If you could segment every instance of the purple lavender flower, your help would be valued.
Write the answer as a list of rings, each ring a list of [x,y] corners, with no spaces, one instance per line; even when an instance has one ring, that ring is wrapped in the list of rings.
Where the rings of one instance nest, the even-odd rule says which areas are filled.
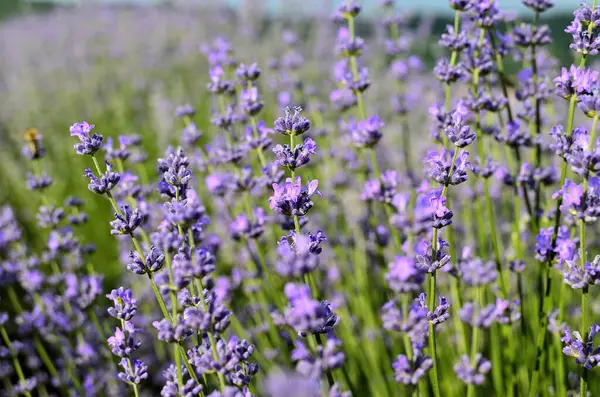
[[[476,257],[469,257],[460,261],[458,265],[462,281],[466,284],[472,286],[478,286],[490,284],[496,281],[498,275],[496,271],[494,262],[491,261],[485,262],[480,258]]]
[[[262,235],[264,231],[265,217],[264,210],[261,208],[255,208],[253,215],[254,215],[253,219],[249,219],[246,215],[242,214],[238,215],[236,219],[230,224],[230,232],[234,240],[240,240],[244,238],[256,239]]]
[[[247,114],[251,116],[256,116],[263,109],[264,103],[260,98],[257,87],[253,87],[242,91],[240,95],[240,105],[243,111]]]
[[[520,302],[518,299],[510,300],[505,300],[498,297],[497,296],[495,309],[496,309],[495,317],[497,322],[501,324],[511,324],[517,322],[521,317],[520,306]]]
[[[125,321],[122,329],[117,327],[113,336],[112,336],[107,339],[107,343],[111,348],[112,353],[120,357],[128,357],[141,346],[141,341],[136,341],[135,338],[137,331],[132,323],[128,321]]]
[[[482,385],[485,381],[485,376],[492,368],[490,361],[486,360],[481,353],[476,353],[473,364],[467,355],[462,355],[459,362],[454,366],[454,370],[460,379],[467,384],[472,385]]]
[[[232,190],[234,184],[233,177],[230,173],[214,173],[208,175],[205,180],[206,187],[211,194],[218,197],[222,197]]]
[[[386,281],[392,290],[398,293],[417,292],[423,289],[423,283],[425,279],[425,274],[422,270],[417,268],[413,258],[400,255],[397,255],[394,261],[388,264],[389,269],[385,276]]]
[[[198,143],[203,134],[201,130],[199,129],[194,122],[189,122],[184,128],[182,132],[182,142],[188,147],[192,147]]]
[[[453,9],[457,11],[466,11],[470,9],[472,5],[472,1],[470,0],[449,0],[449,6]]]
[[[428,310],[427,319],[435,325],[440,324],[444,322],[448,319],[450,315],[448,312],[450,304],[445,297],[439,297],[440,304],[435,307],[433,311],[429,311],[429,310],[426,304],[426,293],[421,293],[416,300],[420,306]]]
[[[148,368],[146,364],[142,361],[138,360],[133,360],[132,365],[132,369],[130,369],[128,360],[124,357],[119,364],[123,368],[123,372],[119,372],[118,376],[121,381],[129,383],[138,384],[143,380],[148,379]]]
[[[397,193],[398,177],[397,172],[393,170],[386,170],[381,175],[380,179],[367,180],[365,183],[364,189],[361,196],[362,200],[371,201],[375,201],[385,203],[392,203],[393,200]]]
[[[119,147],[115,148],[113,146],[113,141],[110,137],[106,139],[106,142],[103,147],[106,153],[105,157],[107,161],[118,159],[123,161],[128,159],[131,155],[131,151],[127,149],[131,145],[130,142],[129,137],[125,135],[122,135],[118,137],[119,143]]]
[[[584,341],[581,335],[578,331],[573,331],[569,328],[565,329],[564,335],[560,340],[566,345],[563,349],[563,353],[576,359],[576,364],[584,366],[588,370],[600,365],[600,346],[594,347],[593,343],[595,336],[600,330],[600,326],[594,323],[591,327],[586,341]]]
[[[518,46],[524,47],[541,46],[552,43],[551,32],[547,25],[541,25],[534,28],[532,24],[521,23],[513,29],[512,34],[514,43]]]
[[[556,126],[551,133],[556,143],[550,147],[568,162],[574,172],[580,175],[585,175],[589,173],[598,173],[600,170],[600,151],[596,142],[590,142],[590,138],[589,134],[585,128],[581,127],[574,129],[571,136],[565,136],[560,127]],[[583,96],[584,99],[589,96]]]
[[[345,88],[340,89],[336,89],[331,92],[329,98],[333,104],[336,109],[342,112],[352,108],[357,105],[357,98],[355,94],[352,90]]]
[[[275,120],[274,127],[275,131],[281,134],[286,135],[291,135],[296,136],[302,134],[310,129],[310,123],[307,118],[300,115],[302,108],[297,106],[293,108],[294,112],[292,115],[290,107],[285,107],[285,115]]]
[[[120,173],[112,172],[113,165],[106,161],[106,172],[98,177],[88,168],[86,168],[84,176],[88,178],[90,181],[88,185],[89,190],[98,194],[104,194],[111,191],[118,183],[121,177]]]
[[[337,37],[336,42],[336,52],[340,55],[344,57],[358,56],[362,54],[365,46],[364,41],[362,38],[355,36],[352,40],[351,38],[349,30],[347,27],[343,26],[338,29]]]
[[[250,125],[246,129],[244,136],[245,142],[248,147],[255,150],[259,148],[263,150],[267,149],[272,143],[272,140],[269,136],[274,133],[274,130],[266,127],[264,120],[262,120],[257,123],[256,128],[256,135],[254,127]]]
[[[598,72],[587,68],[581,69],[572,64],[569,69],[563,67],[561,70],[561,75],[554,79],[555,87],[557,95],[561,96],[566,99],[570,99],[574,95],[580,96],[593,94],[593,89],[598,81]]]
[[[460,311],[459,315],[462,321],[469,324],[474,327],[483,328],[489,328],[493,323],[496,318],[496,308],[494,304],[490,304],[476,311],[476,307],[475,303],[471,302],[466,302],[463,306]]]
[[[447,84],[459,81],[465,78],[466,74],[464,67],[460,62],[454,66],[450,66],[450,62],[447,58],[443,58],[439,60],[434,68],[434,75],[438,80]]]
[[[311,199],[314,194],[323,195],[317,190],[318,184],[318,180],[308,181],[306,187],[301,186],[301,177],[296,177],[295,184],[291,178],[287,178],[285,183],[282,185],[275,183],[273,185],[274,194],[269,198],[270,207],[274,212],[285,215],[304,216],[314,205]]]
[[[50,228],[52,229],[58,227],[61,221],[64,219],[65,215],[63,208],[51,205],[49,206],[43,206],[39,207],[38,212],[36,216],[38,224],[41,228]]]
[[[300,277],[313,271],[319,264],[319,255],[321,251],[320,243],[326,239],[320,230],[316,235],[311,234],[307,235],[298,235],[292,232],[289,236],[285,236],[280,239],[277,250],[279,258],[275,267],[277,272],[284,277]]]
[[[519,122],[513,121],[507,123],[506,128],[506,136],[503,136],[499,133],[495,134],[494,137],[497,141],[504,143],[508,146],[513,148],[528,147],[532,146],[532,141],[531,136],[527,129],[521,129]]]
[[[197,200],[187,199],[179,201],[172,199],[171,201],[164,204],[165,219],[172,224],[176,225],[180,225],[186,229],[200,222],[202,224],[208,222],[206,215],[205,208]]]
[[[428,309],[422,306],[416,301],[412,304],[406,315],[398,307],[398,303],[395,299],[386,303],[382,308],[382,312],[381,317],[383,322],[384,328],[390,331],[406,333],[413,342],[424,342],[427,337],[429,324],[428,316],[429,312]]]
[[[590,6],[585,3],[582,3],[582,8],[575,11],[574,14],[574,18],[569,26],[564,31],[572,35],[573,41],[569,47],[585,56],[590,55],[596,55],[600,47],[600,37],[598,37],[597,31],[588,28],[590,24],[596,22],[598,15],[597,7],[594,11]]]
[[[177,150],[167,152],[169,155],[165,158],[158,159],[158,168],[166,182],[171,185],[179,187],[187,185],[187,184],[191,178],[191,172],[189,169],[190,163],[188,158],[182,148],[178,148]]]
[[[91,125],[84,121],[81,123],[77,123],[73,124],[70,128],[70,135],[75,136],[81,141],[73,146],[78,155],[93,155],[102,147],[103,137],[95,133],[93,133],[90,137],[90,133],[94,127],[94,125]]]
[[[422,347],[413,346],[413,358],[411,362],[405,355],[398,355],[396,361],[392,364],[395,374],[395,378],[396,382],[408,385],[416,385],[426,374],[433,366],[433,359],[422,354]]]
[[[439,41],[439,45],[443,47],[447,47],[451,51],[461,52],[468,44],[468,39],[465,31],[461,31],[455,32],[453,25],[446,25],[446,32],[441,35],[441,39]]]
[[[254,82],[259,78],[261,74],[261,70],[255,62],[249,65],[245,65],[244,63],[241,63],[236,70],[236,74],[239,79],[243,82]]]
[[[107,294],[106,297],[112,301],[114,306],[113,307],[109,307],[108,312],[113,317],[127,321],[131,320],[135,315],[137,311],[137,300],[132,297],[132,293],[130,289],[125,290],[122,286],[117,289],[113,289],[110,294]]]
[[[461,102],[451,114],[451,124],[444,129],[445,134],[448,136],[449,141],[456,145],[457,147],[462,148],[467,146],[473,142],[476,138],[476,134],[471,131],[468,122],[468,118],[469,114],[468,109]]]
[[[276,373],[268,377],[265,384],[266,393],[267,393],[269,397],[278,397],[282,396],[293,397],[321,397],[321,394],[318,381],[291,371],[290,373]]]
[[[207,88],[211,93],[220,95],[226,93],[230,93],[233,89],[233,84],[229,81],[225,79],[225,72],[221,66],[215,66],[209,70],[210,81],[207,85]]]
[[[351,1],[346,1],[341,3],[337,10],[337,14],[336,15],[344,19],[350,19],[355,17],[359,14],[361,10],[361,6],[356,4],[354,0],[349,0]]]
[[[428,171],[429,176],[437,182],[445,186],[452,185],[458,185],[465,182],[468,179],[467,170],[474,170],[471,164],[467,159],[469,153],[465,151],[460,152],[453,167],[450,158],[450,153],[443,148],[438,152],[432,152],[427,155],[425,161],[431,165]]]
[[[163,265],[165,259],[165,255],[158,249],[154,246],[151,246],[149,251],[146,255],[145,258],[141,258],[138,252],[130,251],[129,256],[132,262],[127,265],[128,270],[136,274],[144,274],[149,271],[150,272],[155,272],[161,269]]]
[[[385,125],[377,115],[368,117],[366,120],[362,120],[357,123],[353,121],[349,121],[347,128],[351,141],[357,147],[362,148],[366,147],[369,148],[375,146],[383,136],[382,130]]]
[[[39,190],[39,191],[43,190],[47,188],[52,184],[53,180],[47,173],[46,171],[43,171],[41,175],[35,175],[31,173],[27,173],[26,178],[26,182],[28,189],[34,191]]]
[[[116,219],[110,222],[111,228],[111,234],[116,235],[130,234],[134,232],[137,227],[140,226],[144,219],[140,211],[136,208],[132,212],[129,205],[125,205],[121,207],[121,213],[114,213],[115,218]]]
[[[331,311],[330,305],[327,301],[319,302],[311,298],[309,288],[305,285],[289,283],[285,285],[285,294],[290,303],[285,312],[286,321],[295,329],[299,336],[306,337],[310,334],[325,334],[331,332],[338,319],[337,315]]]
[[[449,225],[452,223],[453,212],[446,207],[446,197],[442,195],[443,188],[437,189],[431,189],[428,193],[429,202],[433,217],[433,222],[432,226],[439,229]]]
[[[417,268],[427,271],[428,273],[432,273],[443,267],[449,263],[451,258],[444,250],[448,246],[447,242],[439,238],[436,247],[436,252],[432,253],[431,250],[431,244],[427,241],[423,241],[416,250],[416,264]]]
[[[196,112],[195,108],[190,104],[189,103],[181,106],[177,106],[175,112],[175,116],[178,118],[191,118],[195,116]]]
[[[190,335],[191,335],[192,331],[189,325],[184,321],[179,321],[174,325],[168,319],[163,318],[162,320],[153,322],[152,325],[156,328],[157,332],[157,336],[159,340],[171,343],[181,342]]]
[[[553,7],[555,3],[551,0],[522,0],[523,4],[532,10],[536,12],[543,12]]]
[[[333,337],[329,337],[324,345],[318,345],[315,357],[311,354],[302,341],[296,340],[296,347],[292,352],[292,358],[296,363],[296,371],[310,378],[317,379],[321,377],[326,372],[341,368],[345,358],[344,353],[340,351],[341,341]]]
[[[564,212],[569,212],[578,219],[580,219],[587,223],[595,222],[600,214],[600,178],[593,177],[589,179],[588,189],[584,192],[583,184],[578,185],[567,179],[563,187],[553,195],[553,200],[561,196],[563,200],[560,210]]]
[[[272,150],[276,155],[278,159],[277,162],[280,166],[290,168],[288,169],[294,170],[309,163],[310,159],[310,155],[315,154],[317,146],[315,141],[310,138],[306,138],[303,143],[298,145],[292,150],[289,145],[276,145]]]

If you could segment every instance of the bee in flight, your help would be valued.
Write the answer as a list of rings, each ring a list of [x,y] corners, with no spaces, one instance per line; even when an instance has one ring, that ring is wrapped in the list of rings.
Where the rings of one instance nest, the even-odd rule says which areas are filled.
[[[30,128],[25,131],[24,136],[27,145],[24,149],[25,154],[32,159],[37,159],[42,157],[44,153],[44,149],[42,146],[42,135],[36,128]]]

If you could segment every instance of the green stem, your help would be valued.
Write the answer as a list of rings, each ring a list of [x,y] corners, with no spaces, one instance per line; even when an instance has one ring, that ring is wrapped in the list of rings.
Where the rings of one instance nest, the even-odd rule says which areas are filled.
[[[449,113],[450,109],[451,95],[451,86],[449,82],[446,82],[445,87],[445,103],[446,113]],[[454,38],[456,39],[458,35],[460,24],[460,20],[461,12],[456,10],[454,21]],[[450,63],[450,67],[454,67],[458,58],[458,52],[454,49],[451,54]]]
[[[500,252],[492,202],[489,190],[489,181],[487,177],[483,179],[485,201],[490,233],[493,250],[495,266],[498,273],[498,277],[503,300],[508,298],[508,289],[505,282],[502,270]],[[481,128],[481,120],[479,112],[477,110],[475,116],[477,139],[477,146],[480,162],[483,168],[486,162],[485,151],[483,143],[483,134]],[[478,96],[478,83],[476,78],[479,73],[474,73],[473,93],[476,100]]]
[[[107,191],[106,194],[116,214],[121,214],[121,212],[116,202],[109,191]],[[95,155],[91,155],[94,164],[99,177],[103,175],[103,172],[102,172],[99,164],[97,159]]]
[[[541,298],[540,306],[541,310],[539,317],[539,326],[536,347],[536,358],[530,380],[529,397],[535,397],[538,391],[540,370],[544,351],[545,336],[547,332],[548,316],[550,309],[550,300],[552,284],[552,280],[550,271],[553,257],[551,255],[546,262],[544,271],[546,280],[545,291]],[[555,217],[551,247],[556,247],[556,243],[557,235],[560,224],[560,217],[561,213],[560,208],[562,204],[562,197],[558,197],[555,209]],[[569,111],[567,121],[567,134],[571,138],[573,124],[576,96],[573,95],[570,99],[569,106]],[[565,160],[562,165],[560,186],[562,187],[565,183],[567,170],[567,163]],[[585,58],[582,58],[582,63],[585,64]]]
[[[433,363],[430,373],[431,386],[435,397],[441,397],[439,384],[436,342],[435,329],[433,322],[429,321],[429,348]],[[435,304],[436,277],[436,273],[434,272],[429,274],[429,280],[428,305],[429,309],[433,311]],[[434,233],[434,237],[437,237],[437,233]]]
[[[24,387],[26,380],[16,352],[13,349],[12,344],[8,335],[4,327],[5,326],[0,326],[0,334],[2,338],[12,357],[14,367],[20,382]],[[31,397],[31,393],[28,391],[22,391],[27,397]]]
[[[202,384],[198,378],[194,369],[189,362],[185,349],[181,342],[178,342],[180,343],[176,345],[178,347],[179,353],[183,359],[184,363],[188,372],[192,378],[198,385],[202,385]],[[203,397],[204,395],[203,391],[201,391],[199,395]]]
[[[582,289],[581,306],[582,315],[581,318],[581,332],[585,342],[588,338],[588,330],[589,326],[588,322],[589,300],[589,289],[587,285]],[[585,265],[587,260],[586,228],[584,219],[579,219],[580,243],[580,261],[582,270],[585,271]],[[599,117],[595,115],[588,144],[588,151],[592,151],[595,141],[597,124]],[[581,396],[587,396],[587,369],[583,368],[580,376]],[[588,191],[589,179],[589,173],[587,170],[584,177],[582,201],[585,202]]]
[[[476,355],[478,351],[479,338],[480,328],[476,326],[473,329],[471,338],[470,359],[471,365],[475,364]],[[475,389],[476,385],[472,383],[467,386],[467,397],[471,397],[474,396]],[[480,304],[484,303],[483,302],[482,295],[482,287],[478,286],[476,292],[477,298]]]

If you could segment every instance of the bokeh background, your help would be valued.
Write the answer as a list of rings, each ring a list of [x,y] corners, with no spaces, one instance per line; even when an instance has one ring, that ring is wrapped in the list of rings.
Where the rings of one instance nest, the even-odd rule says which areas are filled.
[[[284,48],[280,32],[289,27],[300,33],[304,52],[311,71],[329,81],[331,60],[335,29],[330,19],[337,2],[328,0],[155,1],[151,0],[119,1],[38,1],[0,0],[0,203],[12,205],[32,244],[43,244],[36,232],[34,208],[40,203],[27,191],[24,180],[27,169],[21,154],[24,130],[33,126],[43,132],[48,153],[45,167],[55,178],[50,194],[61,199],[75,193],[86,198],[90,212],[101,211],[104,215],[110,211],[107,201],[87,193],[83,173],[85,159],[74,155],[67,128],[74,122],[85,120],[96,125],[98,132],[110,136],[135,132],[143,136],[150,160],[158,157],[168,145],[178,143],[181,127],[173,117],[175,106],[190,102],[199,109],[198,126],[210,134],[210,105],[206,89],[208,66],[199,48],[219,34],[235,42],[236,56],[247,62],[257,61],[263,69],[271,56]],[[398,1],[410,33],[406,40],[411,53],[419,55],[429,71],[440,49],[436,41],[453,16],[445,0]],[[571,38],[562,30],[568,25],[572,11],[579,3],[574,0],[556,0],[556,7],[542,19],[554,32],[551,52],[564,64],[569,64],[572,56],[567,49]],[[115,244],[108,232],[108,221],[100,224],[92,222],[85,226],[85,236],[99,247],[109,286],[114,282],[119,264]],[[359,34],[375,45],[380,34],[375,21],[382,16],[378,1],[364,1],[365,12],[358,21]],[[503,10],[523,14],[526,20],[529,14],[518,0],[502,0],[498,3]],[[369,65],[374,74],[383,70],[385,59],[374,56]],[[278,106],[266,106],[265,119],[272,123]],[[391,97],[376,94],[387,88],[375,85],[371,99]],[[154,163],[150,161],[142,172],[154,175]],[[418,115],[409,122],[419,126]]]

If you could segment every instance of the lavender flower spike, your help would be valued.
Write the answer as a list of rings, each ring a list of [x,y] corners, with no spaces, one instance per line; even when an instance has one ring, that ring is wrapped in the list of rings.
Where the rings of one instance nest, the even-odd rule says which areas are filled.
[[[73,124],[70,128],[70,135],[75,136],[79,138],[80,142],[75,144],[74,148],[79,155],[92,155],[96,153],[102,146],[103,140],[103,136],[93,133],[90,137],[90,133],[94,127],[94,125],[91,125],[84,121],[81,123],[77,123]]]

